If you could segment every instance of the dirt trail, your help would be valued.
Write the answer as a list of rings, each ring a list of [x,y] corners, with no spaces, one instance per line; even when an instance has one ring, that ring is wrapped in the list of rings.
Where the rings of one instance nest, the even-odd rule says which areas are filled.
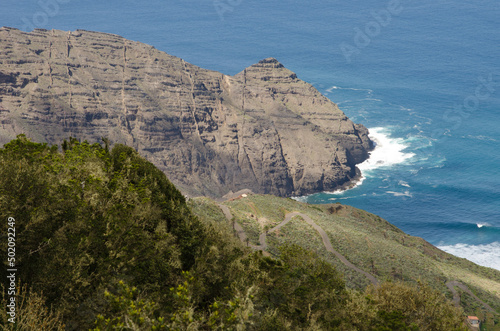
[[[246,234],[245,234],[244,230],[240,224],[236,222],[234,222],[234,228],[239,238],[242,242],[245,242],[247,238]],[[232,215],[228,207],[224,205],[220,204],[219,205],[220,209],[222,210],[227,220],[232,223]]]
[[[342,255],[334,249],[326,232],[319,226],[307,215],[297,212],[293,212],[285,215],[285,219],[275,227],[259,235],[259,241],[260,245],[250,245],[253,249],[262,250],[265,255],[269,256],[269,253],[265,251],[267,249],[266,234],[277,231],[291,221],[294,216],[300,216],[303,220],[314,228],[320,235],[326,250],[332,253],[337,257],[348,267],[356,271],[365,275],[374,285],[378,285],[379,281],[372,275],[360,269],[350,262]],[[494,313],[496,313],[495,309],[494,309],[471,292],[471,291],[467,286],[460,282],[455,280],[456,281],[448,281],[446,285],[453,295],[453,302],[455,306],[460,307],[460,295],[455,288],[456,286],[467,293],[488,310]],[[234,221],[234,226],[239,238],[242,242],[246,242],[247,237],[241,225]],[[232,222],[232,214],[227,206],[220,204],[218,204],[228,221]]]
[[[465,285],[457,281],[450,281],[446,283],[446,285],[453,295],[453,303],[454,303],[456,307],[460,307],[460,295],[458,292],[455,288],[455,287],[459,287],[459,288],[467,293],[471,296],[478,302],[484,306],[485,308],[494,313],[496,313],[496,311],[490,306],[483,301],[471,292],[469,288]]]
[[[350,262],[342,255],[334,249],[328,236],[326,232],[318,225],[308,216],[304,214],[296,212],[292,212],[294,213],[289,213],[285,216],[285,220],[277,226],[286,224],[289,221],[295,216],[299,216],[303,218],[305,222],[312,226],[320,235],[326,250],[334,254],[338,258],[348,267],[358,272],[364,274],[375,286],[379,283],[377,279],[372,275],[360,269]],[[270,231],[272,231],[277,228],[275,228]]]
[[[285,219],[279,224],[266,232],[262,233],[259,237],[259,241],[260,245],[251,245],[252,248],[263,251],[264,253],[267,248],[266,238],[266,234],[274,232],[278,230],[292,220],[293,216],[300,216],[303,220],[314,228],[320,235],[326,250],[332,253],[344,263],[348,267],[366,276],[374,285],[378,285],[379,281],[372,275],[360,269],[350,262],[342,255],[334,249],[326,232],[307,215],[297,212],[293,212],[285,215]],[[235,228],[241,241],[245,242],[247,238],[241,225],[235,222]],[[232,216],[228,207],[221,204],[219,206],[228,220],[232,223]]]
[[[236,222],[232,222],[232,215],[228,207],[224,205],[220,204],[219,205],[220,209],[222,210],[226,218],[229,222],[233,223],[234,229],[235,230],[237,234],[239,239],[244,243],[248,244],[246,241],[247,241],[247,237],[244,231],[244,230],[240,224]],[[267,256],[271,255],[259,246],[249,244],[249,246],[257,250],[261,250],[263,251],[263,255]]]

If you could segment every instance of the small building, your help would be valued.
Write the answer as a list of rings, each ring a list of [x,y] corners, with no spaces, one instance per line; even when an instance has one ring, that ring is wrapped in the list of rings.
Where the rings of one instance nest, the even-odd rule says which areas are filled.
[[[474,329],[475,329],[479,330],[480,326],[480,322],[478,318],[479,317],[473,316],[468,316],[467,319],[468,324]]]

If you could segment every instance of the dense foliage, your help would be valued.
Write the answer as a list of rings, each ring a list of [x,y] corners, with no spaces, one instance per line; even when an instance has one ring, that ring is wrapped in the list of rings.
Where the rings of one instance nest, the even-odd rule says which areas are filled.
[[[98,144],[81,143],[73,139],[64,142],[61,151],[56,147],[31,142],[22,135],[0,149],[0,219],[16,218],[16,264],[19,278],[25,286],[20,286],[18,296],[24,303],[18,307],[18,330],[33,330],[33,325],[53,329],[88,330],[207,330],[305,330],[463,330],[462,316],[444,297],[425,286],[418,288],[400,283],[368,288],[365,293],[348,291],[341,276],[334,267],[312,253],[293,245],[282,249],[280,259],[269,258],[248,249],[234,237],[228,225],[197,218],[193,215],[181,193],[170,183],[164,174],[129,147],[117,145],[111,150]],[[3,310],[0,319],[4,329],[12,329]],[[6,279],[6,266],[0,269],[1,279]],[[7,223],[2,221],[0,231],[6,233]],[[6,252],[6,242],[2,241],[1,251]],[[4,290],[2,306],[6,300]]]

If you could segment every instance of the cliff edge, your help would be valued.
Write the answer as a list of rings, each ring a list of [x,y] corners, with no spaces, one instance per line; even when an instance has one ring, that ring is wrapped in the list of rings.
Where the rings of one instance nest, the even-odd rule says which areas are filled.
[[[366,128],[349,120],[336,105],[273,58],[265,59],[232,76],[200,68],[145,44],[128,40],[116,35],[79,30],[71,32],[39,29],[29,33],[5,27],[0,29],[0,142],[1,146],[22,133],[37,141],[59,144],[70,136],[93,143],[106,136],[112,144],[123,143],[133,147],[167,174],[168,178],[186,194],[219,197],[231,191],[247,188],[257,193],[266,193],[281,196],[301,195],[326,190],[333,190],[349,183],[357,174],[356,165],[367,158],[372,145]]]

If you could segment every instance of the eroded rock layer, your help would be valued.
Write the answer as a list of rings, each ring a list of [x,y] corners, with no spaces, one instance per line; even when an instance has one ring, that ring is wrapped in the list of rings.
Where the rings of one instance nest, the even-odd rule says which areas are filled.
[[[356,164],[366,159],[372,146],[366,128],[350,121],[336,105],[273,58],[265,59],[233,76],[200,68],[145,44],[128,40],[116,35],[78,30],[73,32],[38,30],[28,33],[5,27],[0,29],[0,145],[23,133],[34,140],[57,144],[71,136],[83,141],[98,142],[105,136],[113,143],[122,143],[133,147],[165,172],[172,182],[187,194],[217,197],[246,187],[257,193],[267,193],[283,196],[299,195],[337,188],[350,182],[356,175]]]

